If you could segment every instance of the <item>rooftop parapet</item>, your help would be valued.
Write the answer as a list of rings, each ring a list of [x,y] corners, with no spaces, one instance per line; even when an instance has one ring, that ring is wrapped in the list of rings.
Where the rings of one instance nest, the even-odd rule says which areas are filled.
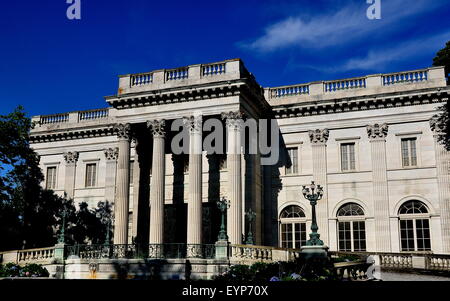
[[[239,59],[232,59],[219,62],[204,64],[197,64],[171,69],[162,69],[144,73],[128,74],[119,76],[119,81],[118,96],[130,93],[134,93],[175,88],[179,87],[206,84],[243,78],[248,77],[249,73],[244,66],[243,62]]]
[[[273,106],[292,103],[315,101],[362,96],[368,95],[399,92],[430,88],[446,87],[446,81],[444,67],[431,67],[431,68],[409,71],[384,74],[367,75],[367,76],[338,80],[313,82],[309,83],[269,88],[265,88],[265,96],[267,101]]]

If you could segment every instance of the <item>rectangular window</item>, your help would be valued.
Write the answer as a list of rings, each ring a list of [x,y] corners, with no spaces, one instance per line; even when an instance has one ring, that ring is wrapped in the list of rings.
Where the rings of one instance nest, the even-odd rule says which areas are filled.
[[[403,167],[406,167],[417,166],[417,159],[416,144],[417,138],[406,138],[401,140],[402,163]]]
[[[298,148],[288,148],[287,151],[288,158],[286,168],[286,175],[294,174],[298,174]]]
[[[355,143],[344,143],[340,145],[341,151],[341,170],[344,171],[352,171],[356,169],[355,166]]]
[[[339,222],[338,225],[339,251],[352,251],[351,248],[351,227],[350,222]]]
[[[401,250],[404,251],[415,251],[414,234],[414,229],[413,220],[400,220],[401,241]]]
[[[363,221],[354,221],[353,224],[353,233],[354,251],[366,251],[366,247],[365,226],[365,222]]]
[[[95,163],[91,163],[86,165],[86,176],[85,187],[95,187],[96,183],[96,169],[97,165]]]
[[[49,167],[47,168],[46,181],[46,189],[50,189],[54,190],[56,187],[56,167]]]
[[[416,221],[416,225],[417,245],[417,251],[426,251],[431,250],[430,229],[429,224],[429,220],[427,219],[419,219],[417,220]]]

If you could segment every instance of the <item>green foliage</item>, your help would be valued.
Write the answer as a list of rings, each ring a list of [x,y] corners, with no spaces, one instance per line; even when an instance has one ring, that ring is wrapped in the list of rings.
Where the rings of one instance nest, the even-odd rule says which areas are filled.
[[[437,125],[442,131],[442,135],[438,136],[438,141],[448,150],[450,151],[450,121],[449,117],[450,105],[447,100],[447,103],[440,107],[441,113],[434,116],[437,120]],[[447,77],[447,81],[450,85],[450,75],[449,77],[450,69],[450,41],[448,41],[443,49],[439,50],[433,60],[433,66],[445,66],[445,73]]]
[[[450,41],[448,41],[443,49],[439,50],[436,55],[433,59],[433,66],[444,66],[445,68],[445,72],[446,76],[448,76],[450,72]]]
[[[0,250],[47,247],[54,245],[57,241],[57,235],[61,230],[63,210],[66,210],[66,226],[65,237],[67,243],[85,243],[89,241],[95,243],[104,243],[107,227],[102,216],[105,212],[110,213],[110,208],[100,207],[90,210],[85,203],[80,204],[80,209],[76,211],[73,201],[57,195],[52,191],[44,189],[41,185],[44,177],[39,166],[39,158],[30,146],[29,141],[29,133],[33,125],[20,105],[15,111],[7,115],[0,115],[0,232],[2,236],[0,240]]]
[[[41,265],[37,264],[27,264],[26,266],[22,267],[16,264],[12,263],[7,263],[9,264],[3,265],[0,264],[0,277],[49,277],[49,273],[48,270]]]

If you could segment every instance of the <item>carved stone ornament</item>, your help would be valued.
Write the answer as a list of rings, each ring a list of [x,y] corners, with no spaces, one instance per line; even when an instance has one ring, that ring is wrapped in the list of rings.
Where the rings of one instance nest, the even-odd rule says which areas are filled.
[[[116,146],[116,148],[109,148],[104,150],[104,153],[107,161],[116,161],[118,158],[119,150]]]
[[[201,132],[202,130],[202,116],[198,115],[199,116],[191,116],[183,117],[183,121],[184,125],[189,131],[190,133],[197,132]]]
[[[79,153],[75,151],[76,152],[65,152],[63,155],[65,161],[69,164],[74,164],[78,161],[79,155]]]
[[[125,139],[129,140],[131,136],[131,127],[129,123],[125,124],[118,124],[114,125],[114,130],[119,139]]]
[[[325,143],[328,141],[329,135],[329,130],[327,129],[316,129],[314,130],[309,130],[309,135],[311,143],[317,144],[318,143]]]
[[[222,119],[225,119],[226,125],[227,127],[232,129],[235,130],[239,130],[242,128],[243,122],[243,115],[241,112],[237,111],[231,111],[229,112],[223,112],[221,115]]]
[[[154,137],[165,137],[166,132],[165,131],[165,120],[163,119],[159,120],[153,120],[147,121],[147,127],[151,130]]]
[[[388,132],[388,126],[385,122],[384,124],[381,124],[367,125],[367,129],[368,137],[372,139],[380,138],[384,138],[387,136]]]

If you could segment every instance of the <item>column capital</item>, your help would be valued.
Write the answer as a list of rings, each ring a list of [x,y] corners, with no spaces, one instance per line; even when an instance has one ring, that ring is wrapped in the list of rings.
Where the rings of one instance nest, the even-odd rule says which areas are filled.
[[[242,128],[244,114],[242,112],[238,111],[231,111],[227,112],[222,112],[221,115],[222,119],[225,120],[227,128],[234,130],[241,130]]]
[[[117,161],[119,153],[119,149],[116,147],[117,148],[112,148],[104,149],[104,153],[107,161]]]
[[[73,151],[75,152],[65,152],[63,155],[64,159],[67,164],[76,164],[78,160],[79,156],[79,152]]]
[[[165,128],[165,126],[166,124],[164,119],[159,119],[161,120],[151,120],[147,121],[147,126],[151,131],[153,136],[156,137],[162,137],[164,138],[166,133]]]
[[[329,130],[327,129],[316,129],[314,130],[309,130],[308,133],[310,138],[310,142],[313,144],[326,144],[328,140],[329,136]]]
[[[193,115],[189,116],[183,117],[183,122],[184,126],[188,129],[190,133],[195,133],[202,132],[202,129],[203,119],[201,115]]]
[[[130,140],[131,136],[131,125],[128,123],[124,124],[115,124],[113,130],[114,128],[114,131],[120,140],[121,139],[126,140]]]
[[[379,124],[378,123],[371,125],[367,125],[366,127],[368,135],[368,137],[372,140],[377,140],[386,138],[386,137],[388,133],[388,129],[389,127],[387,123]]]

